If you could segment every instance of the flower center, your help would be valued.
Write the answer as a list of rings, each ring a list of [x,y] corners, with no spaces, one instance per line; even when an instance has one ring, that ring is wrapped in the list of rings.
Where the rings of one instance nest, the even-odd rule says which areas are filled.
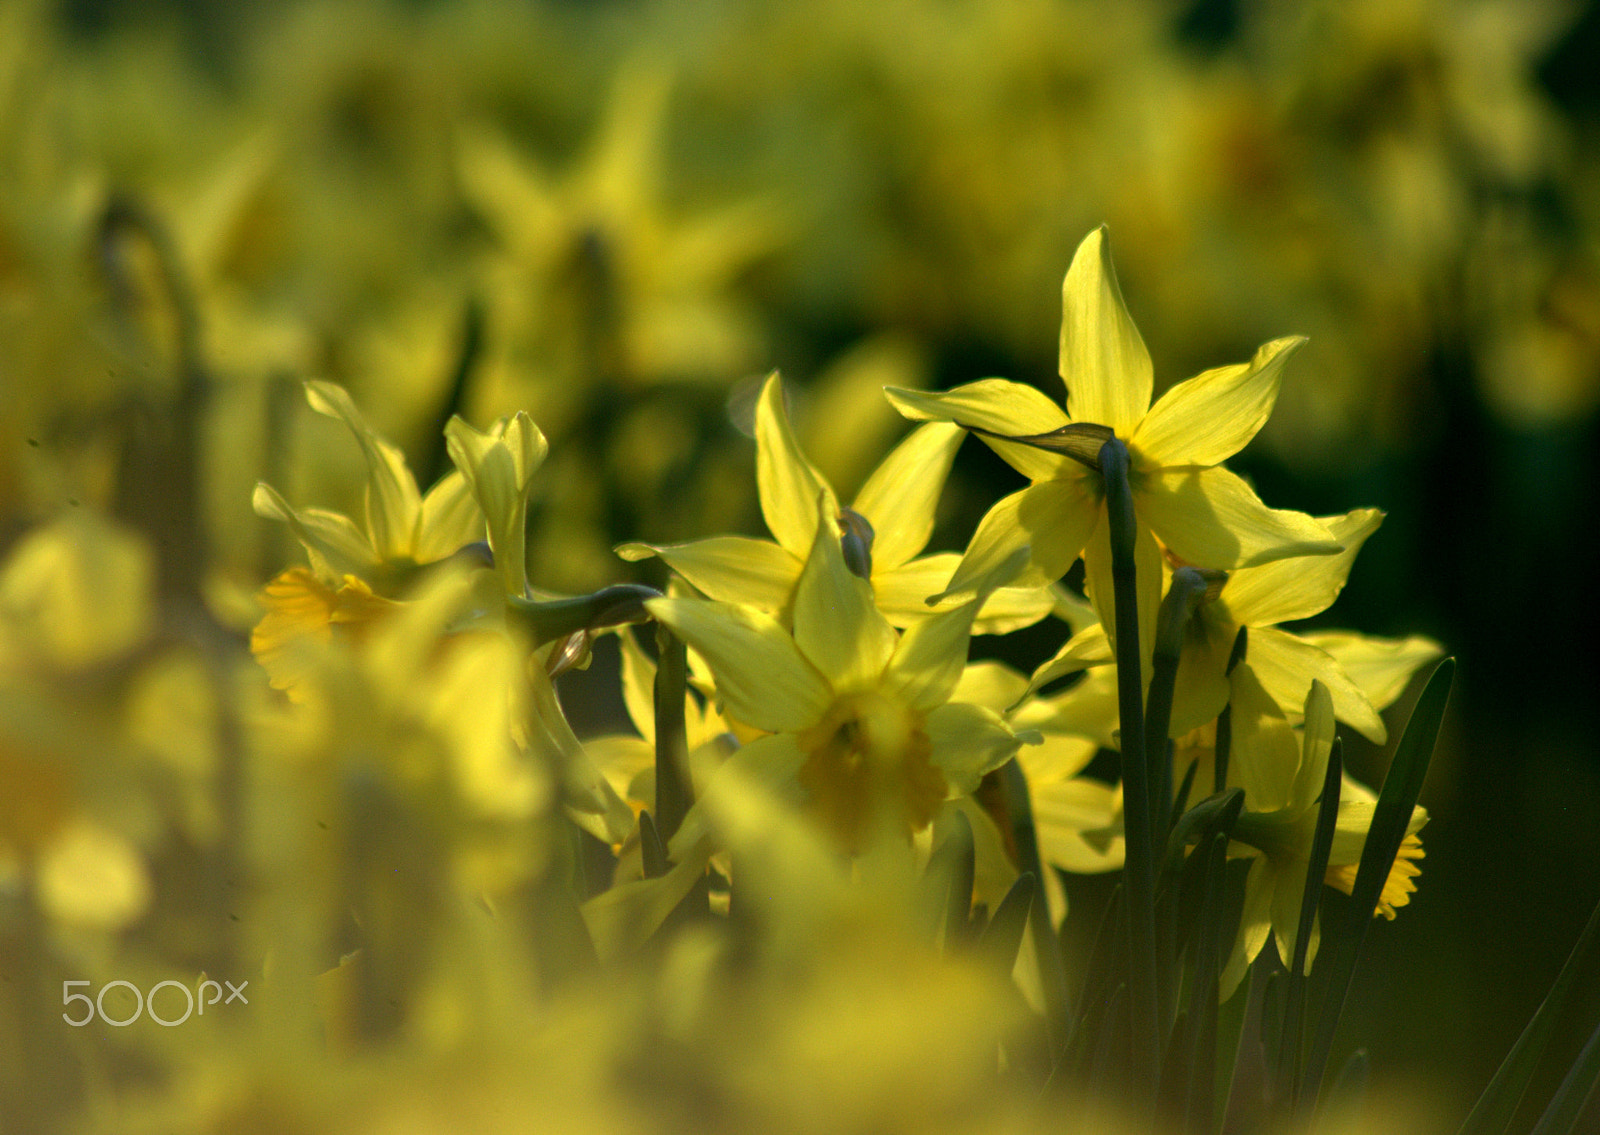
[[[879,826],[890,826],[909,834],[925,827],[946,795],[944,774],[930,762],[931,745],[919,713],[873,689],[840,695],[818,724],[800,733],[796,739],[807,758],[798,775],[822,819],[852,854],[861,852]]]

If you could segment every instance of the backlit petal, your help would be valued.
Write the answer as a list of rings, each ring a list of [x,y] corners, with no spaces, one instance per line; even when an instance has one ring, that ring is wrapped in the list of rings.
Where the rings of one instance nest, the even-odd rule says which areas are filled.
[[[1380,525],[1385,514],[1375,509],[1359,509],[1343,516],[1318,518],[1334,539],[1345,545],[1342,552],[1326,555],[1296,556],[1233,572],[1220,597],[1239,625],[1266,626],[1311,617],[1328,608],[1342,590],[1355,557],[1366,540]]]
[[[1284,711],[1292,714],[1303,702],[1314,680],[1322,682],[1329,692],[1336,717],[1351,726],[1374,743],[1381,744],[1386,740],[1386,726],[1370,701],[1331,655],[1300,638],[1275,628],[1255,628],[1250,631],[1248,656],[1258,680]]]
[[[252,503],[257,515],[286,522],[305,548],[316,572],[326,582],[333,582],[348,574],[359,574],[370,571],[380,563],[378,554],[366,536],[345,516],[320,509],[295,510],[275,489],[261,481],[255,488]]]
[[[969,383],[939,394],[891,387],[884,389],[889,401],[908,419],[924,421],[951,421],[962,427],[1007,436],[1027,436],[1048,433],[1070,423],[1065,411],[1041,391],[1026,384],[995,378]],[[979,436],[1024,476],[1036,481],[1053,478],[1066,469],[1073,459],[1030,446],[1006,442],[980,432]]]
[[[835,524],[829,523],[818,526],[811,551],[796,587],[794,605],[794,642],[806,658],[826,677],[836,691],[873,684],[878,680],[895,649],[896,633],[876,607],[870,583],[850,572],[844,561]]]
[[[858,494],[852,507],[872,524],[874,531],[872,554],[874,572],[903,565],[924,548],[933,531],[937,503],[954,456],[966,434],[951,423],[929,423],[912,432],[876,468]]]
[[[831,488],[801,450],[786,413],[781,378],[775,373],[766,380],[758,402],[756,414],[757,476],[761,509],[769,529],[779,544],[800,560],[809,554],[816,531],[819,495],[826,496],[828,516],[837,514],[838,508]]]
[[[1203,608],[1191,618],[1180,659],[1174,694],[1169,736],[1178,737],[1215,719],[1227,702],[1230,692],[1226,669],[1238,627],[1219,612]]]
[[[941,706],[929,713],[926,719],[926,730],[932,745],[930,761],[943,772],[955,795],[964,795],[974,790],[984,774],[1004,764],[1021,747],[1021,742],[994,711],[974,705],[955,703]]]
[[[699,652],[711,669],[717,684],[717,691],[733,717],[766,732],[794,732],[815,724],[830,705],[833,695],[828,683],[801,653],[794,641],[771,616],[747,607],[705,600],[659,599],[647,601],[647,609]]]
[[[1414,673],[1428,662],[1441,656],[1444,648],[1427,636],[1415,635],[1400,639],[1379,638],[1341,630],[1306,632],[1300,638],[1330,653],[1375,707],[1381,710],[1394,702],[1404,691]]]
[[[341,387],[328,382],[310,381],[305,384],[308,402],[317,412],[343,421],[360,445],[368,466],[367,521],[377,552],[385,559],[409,558],[420,505],[420,495],[415,480],[399,448],[379,437],[366,423],[347,392]]]
[[[1246,809],[1259,813],[1273,812],[1288,806],[1300,757],[1300,746],[1285,713],[1257,679],[1249,663],[1256,644],[1252,634],[1246,662],[1239,665],[1231,675],[1233,740],[1228,784],[1244,787]],[[1303,698],[1294,706],[1297,716],[1303,703]]]
[[[749,604],[775,615],[788,608],[803,565],[802,561],[774,542],[739,536],[720,536],[681,544],[661,546],[633,543],[621,545],[615,550],[623,560],[636,561],[656,554],[698,590],[711,599]]]
[[[1122,438],[1129,438],[1150,405],[1153,381],[1151,359],[1123,300],[1112,263],[1105,227],[1088,234],[1076,252],[1063,284],[1063,317],[1060,339],[1060,374],[1067,386],[1067,409],[1072,420],[1109,426]]]
[[[1305,340],[1301,337],[1288,337],[1263,344],[1250,362],[1211,369],[1170,388],[1140,421],[1129,443],[1137,453],[1136,459],[1154,467],[1218,464],[1243,449],[1267,421],[1277,397],[1285,361]]]
[[[450,556],[465,545],[483,538],[485,529],[484,518],[467,481],[458,470],[454,470],[434,485],[422,499],[413,554],[418,563],[430,563]]]
[[[1078,874],[1100,873],[1121,868],[1124,860],[1124,839],[1120,836],[1085,837],[1085,833],[1103,832],[1118,824],[1116,791],[1111,786],[1084,777],[1035,783],[1032,787],[1031,796],[1041,857],[1051,865]]]
[[[1155,540],[1147,528],[1142,523],[1136,527],[1135,564],[1143,682],[1148,683],[1159,607],[1163,591],[1163,558]],[[1116,643],[1114,593],[1108,524],[1101,523],[1096,529],[1084,552],[1086,587],[1114,651]]]
[[[883,676],[884,688],[893,691],[918,710],[926,712],[948,701],[966,665],[972,622],[979,599],[975,599],[958,607],[920,620],[903,633]]]
[[[1020,547],[1031,546],[1031,562],[1047,582],[1062,576],[1082,553],[1098,523],[1102,511],[1088,476],[1040,482],[998,501],[983,518],[960,565],[946,589],[947,594],[959,594],[976,588],[993,572],[1001,568]]]
[[[1207,469],[1176,469],[1151,472],[1135,485],[1136,506],[1141,518],[1176,556],[1192,566],[1225,570],[1258,565],[1285,557],[1338,552],[1342,547],[1323,525],[1305,513],[1267,508],[1246,481],[1221,466]]]
[[[1038,667],[1030,678],[1026,693],[1032,693],[1048,683],[1091,667],[1115,662],[1112,647],[1104,629],[1099,623],[1095,623],[1072,637],[1052,658]]]

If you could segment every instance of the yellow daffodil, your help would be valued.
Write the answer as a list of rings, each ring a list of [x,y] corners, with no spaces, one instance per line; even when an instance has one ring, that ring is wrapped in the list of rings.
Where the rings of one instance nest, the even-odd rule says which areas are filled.
[[[825,497],[817,513],[811,550],[795,591],[792,632],[756,608],[717,601],[686,599],[651,599],[647,608],[705,658],[727,715],[768,734],[745,745],[729,762],[745,772],[756,770],[771,784],[798,782],[823,822],[852,853],[895,831],[907,836],[926,827],[943,801],[973,791],[983,774],[1005,762],[1023,742],[993,709],[950,701],[964,669],[971,625],[981,598],[924,619],[900,635],[874,604],[870,584],[849,569]],[[687,820],[673,846],[699,839],[701,829]]]
[[[285,521],[306,549],[312,570],[294,566],[276,576],[258,596],[266,612],[251,633],[251,649],[268,673],[272,685],[298,698],[313,644],[326,644],[336,626],[353,630],[381,616],[420,567],[443,560],[482,535],[483,517],[461,472],[452,472],[422,496],[400,450],[370,428],[346,391],[330,382],[307,382],[307,400],[315,411],[343,422],[355,437],[366,459],[365,524],[360,526],[344,515],[319,508],[295,509],[271,486],[259,482],[254,494],[254,509],[264,517]]]
[[[1033,562],[1049,580],[1061,576],[1082,554],[1091,597],[1110,626],[1111,570],[1108,525],[1102,524],[1104,483],[1094,462],[1100,444],[1114,435],[1128,447],[1130,483],[1138,522],[1136,549],[1141,635],[1148,654],[1162,582],[1161,548],[1190,565],[1225,570],[1257,565],[1290,556],[1337,552],[1340,544],[1319,522],[1302,513],[1267,508],[1245,481],[1219,464],[1247,444],[1266,421],[1276,400],[1284,362],[1303,340],[1289,337],[1264,344],[1250,362],[1211,369],[1176,385],[1151,407],[1153,376],[1151,359],[1123,301],[1103,228],[1090,234],[1078,248],[1064,282],[1059,371],[1068,391],[1065,410],[1033,387],[998,379],[981,380],[938,395],[892,388],[886,392],[896,407],[913,420],[948,420],[973,430],[1033,484],[997,503],[983,519],[945,594],[964,592],[1018,548],[1031,545]],[[1052,444],[1071,444],[1084,451],[1075,456],[1015,440],[1053,435]]]
[[[802,568],[812,551],[818,520],[816,500],[825,499],[827,513],[843,526],[865,520],[865,530],[855,535],[865,546],[875,607],[894,625],[903,628],[931,613],[925,597],[941,588],[960,560],[954,553],[919,556],[934,530],[936,502],[964,433],[956,426],[936,422],[912,432],[870,475],[847,512],[839,508],[835,492],[799,447],[785,409],[781,379],[775,373],[766,380],[756,409],[757,477],[761,510],[775,541],[727,535],[668,547],[629,543],[616,549],[623,558],[635,561],[656,554],[710,599],[749,604],[788,622]],[[1052,595],[1041,587],[1006,587],[989,598],[974,625],[978,633],[1001,633],[1037,622],[1052,610]],[[949,610],[959,602],[951,598],[941,608]]]
[[[443,560],[482,535],[483,521],[467,481],[459,471],[447,475],[422,496],[401,451],[370,428],[345,389],[334,384],[314,381],[306,384],[307,401],[316,412],[344,422],[360,445],[369,471],[365,492],[365,525],[360,525],[343,515],[319,508],[295,509],[270,485],[258,483],[253,503],[257,514],[286,522],[306,549],[313,571],[325,582],[336,586],[348,575],[354,575],[381,589],[404,579],[415,567]]]
[[[1285,715],[1295,717],[1313,680],[1321,681],[1332,695],[1336,716],[1379,745],[1386,740],[1386,728],[1378,713],[1400,690],[1380,702],[1370,697],[1334,656],[1313,640],[1279,628],[1274,624],[1308,618],[1326,610],[1342,590],[1356,554],[1384,517],[1377,509],[1357,509],[1343,516],[1318,518],[1344,547],[1338,554],[1291,557],[1230,572],[1215,596],[1198,605],[1188,622],[1178,672],[1170,730],[1177,737],[1213,721],[1231,696],[1227,666],[1238,630],[1250,628],[1245,662]],[[1055,658],[1037,669],[1031,684],[1032,689],[1088,666],[1113,663],[1112,652],[1104,626],[1091,625],[1069,640]],[[1410,662],[1406,676],[1431,655],[1417,642],[1386,665],[1393,649],[1369,647],[1373,665],[1390,674],[1398,663]]]
[[[1299,737],[1260,686],[1247,678],[1249,712],[1238,713],[1230,778],[1245,790],[1245,806],[1235,827],[1230,852],[1252,856],[1238,939],[1222,977],[1222,996],[1229,996],[1272,934],[1280,957],[1288,961],[1293,955],[1320,795],[1334,738],[1334,706],[1328,688],[1314,681],[1304,705],[1304,727]],[[1374,811],[1375,797],[1345,777],[1324,881],[1350,893]],[[1423,852],[1417,833],[1427,820],[1426,810],[1415,808],[1402,847],[1390,869],[1376,912],[1393,919],[1394,908],[1408,903]],[[1314,959],[1319,930],[1314,922],[1306,962]]]

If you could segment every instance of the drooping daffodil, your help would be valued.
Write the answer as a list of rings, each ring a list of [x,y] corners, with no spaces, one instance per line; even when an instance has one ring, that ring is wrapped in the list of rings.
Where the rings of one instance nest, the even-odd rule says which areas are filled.
[[[985,595],[927,617],[899,634],[874,603],[871,585],[848,566],[826,497],[820,499],[811,547],[794,593],[792,631],[755,607],[711,600],[659,599],[648,601],[649,611],[701,654],[711,671],[726,715],[767,734],[744,745],[726,764],[773,785],[790,785],[847,852],[857,853],[895,833],[904,838],[927,827],[944,801],[972,792],[984,774],[1007,761],[1024,741],[993,709],[951,700],[965,668],[972,621]],[[682,860],[707,831],[692,811],[670,848],[674,859]]]
[[[1386,741],[1386,728],[1378,712],[1401,691],[1380,698],[1370,697],[1333,654],[1319,645],[1316,635],[1304,637],[1275,625],[1308,618],[1327,610],[1343,589],[1356,554],[1384,518],[1378,509],[1358,509],[1344,515],[1318,518],[1345,547],[1337,554],[1292,557],[1229,572],[1214,595],[1197,606],[1187,624],[1178,671],[1170,729],[1175,737],[1213,721],[1229,701],[1231,690],[1228,665],[1239,629],[1248,628],[1248,647],[1241,664],[1249,668],[1283,714],[1295,719],[1313,680],[1323,682],[1332,697],[1336,717],[1379,745]],[[1079,632],[1048,662],[1035,671],[1030,690],[1088,666],[1114,662],[1105,627],[1095,624]],[[1397,657],[1394,645],[1347,633],[1331,642],[1386,674],[1396,671],[1398,662],[1407,664],[1401,684],[1420,663],[1440,653],[1430,640],[1413,640]]]
[[[960,603],[955,597],[932,609],[924,599],[943,586],[961,558],[954,553],[919,556],[933,532],[937,501],[964,433],[954,425],[936,422],[914,431],[885,458],[868,478],[849,509],[840,509],[835,491],[800,448],[785,409],[782,382],[775,373],[765,381],[755,412],[758,490],[762,513],[775,541],[729,535],[662,547],[629,542],[616,549],[625,560],[640,560],[656,554],[710,599],[749,604],[788,623],[803,566],[812,549],[818,521],[817,500],[822,497],[832,523],[852,527],[851,538],[862,548],[876,608],[896,627],[905,627],[938,609],[949,610]],[[1050,612],[1054,601],[1047,589],[1035,586],[1007,586],[994,592],[975,620],[978,633],[1002,633],[1035,623]]]
[[[1100,447],[1113,436],[1126,445],[1137,528],[1135,555],[1142,646],[1149,655],[1162,582],[1161,549],[1191,566],[1222,570],[1258,565],[1289,556],[1338,552],[1340,543],[1323,525],[1304,513],[1267,508],[1246,481],[1220,464],[1245,446],[1265,423],[1276,400],[1285,361],[1304,340],[1292,336],[1266,343],[1249,362],[1211,369],[1172,387],[1152,406],[1152,361],[1124,303],[1102,227],[1081,242],[1064,280],[1059,370],[1067,390],[1065,410],[1033,386],[991,378],[938,394],[891,388],[886,392],[896,408],[913,420],[951,421],[975,432],[1033,484],[1000,500],[983,519],[945,593],[964,593],[1020,547],[1031,546],[1032,563],[1051,581],[1064,574],[1081,554],[1086,562],[1087,587],[1105,625],[1113,625],[1109,525],[1102,522],[1106,485],[1097,464]]]
[[[1314,681],[1304,704],[1304,727],[1297,733],[1283,716],[1264,712],[1241,717],[1241,729],[1234,739],[1230,781],[1244,788],[1244,808],[1233,831],[1230,853],[1252,857],[1238,937],[1221,979],[1222,996],[1229,997],[1271,934],[1281,958],[1292,960],[1321,793],[1334,738],[1334,706],[1328,688]],[[1346,776],[1341,791],[1325,882],[1350,893],[1374,812],[1375,797]],[[1393,919],[1396,907],[1408,904],[1423,849],[1417,834],[1428,818],[1425,809],[1416,807],[1403,842],[1386,879],[1375,913]],[[1314,960],[1320,928],[1313,923],[1306,964]]]

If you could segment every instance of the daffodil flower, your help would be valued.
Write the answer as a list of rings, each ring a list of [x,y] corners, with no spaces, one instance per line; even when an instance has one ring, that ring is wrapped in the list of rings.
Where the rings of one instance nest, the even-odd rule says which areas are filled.
[[[383,614],[395,594],[414,577],[417,568],[446,559],[483,535],[483,517],[461,472],[452,472],[422,495],[401,451],[370,428],[345,389],[325,382],[307,382],[305,389],[312,410],[344,422],[361,448],[368,467],[362,526],[342,514],[319,508],[295,509],[267,483],[257,483],[252,504],[260,516],[285,521],[305,548],[312,570],[294,566],[275,577],[259,595],[265,613],[252,632],[251,650],[267,671],[272,685],[296,698],[308,669],[307,642],[326,643],[336,625],[357,629]]]
[[[347,516],[319,508],[295,509],[271,486],[258,482],[253,499],[255,511],[261,516],[286,522],[305,548],[318,579],[335,586],[352,574],[381,589],[418,566],[443,560],[482,536],[483,520],[462,473],[453,471],[422,495],[401,451],[370,428],[345,389],[328,382],[311,381],[305,387],[308,401],[314,411],[344,422],[360,446],[369,469],[364,497],[365,524],[359,526]]]
[[[1148,655],[1162,581],[1161,547],[1189,565],[1229,571],[1291,556],[1338,552],[1340,544],[1324,526],[1301,512],[1268,509],[1245,481],[1219,464],[1248,444],[1268,418],[1276,398],[1285,361],[1304,340],[1290,337],[1268,342],[1246,363],[1214,368],[1176,385],[1151,407],[1153,372],[1148,352],[1122,300],[1103,228],[1090,234],[1078,248],[1064,282],[1059,371],[1068,391],[1065,410],[1032,386],[991,378],[937,394],[891,388],[886,393],[900,412],[915,420],[951,421],[978,433],[1000,456],[1034,483],[1000,501],[987,513],[944,594],[962,593],[1020,547],[1031,546],[1033,562],[1049,580],[1061,576],[1081,554],[1085,560],[1088,590],[1108,626],[1112,592],[1110,541],[1104,516],[1104,482],[1095,464],[1100,445],[1114,435],[1126,444],[1138,532],[1135,548],[1141,634]]]
[[[848,568],[827,500],[822,500],[813,529],[812,547],[795,590],[792,632],[765,611],[710,599],[655,599],[646,606],[701,655],[711,670],[726,714],[767,734],[748,743],[727,762],[740,772],[802,789],[812,808],[848,851],[859,852],[891,831],[907,836],[926,827],[945,800],[971,792],[985,773],[1009,760],[1023,741],[992,709],[950,700],[965,668],[971,626],[981,597],[928,617],[899,634],[874,604],[870,585]],[[673,859],[680,859],[705,833],[693,812],[673,841]]]
[[[781,381],[775,373],[766,380],[756,409],[757,479],[762,514],[776,541],[727,535],[676,545],[623,544],[616,550],[624,559],[637,560],[656,554],[710,599],[750,604],[787,622],[803,566],[811,553],[818,524],[817,499],[825,499],[828,516],[853,520],[838,507],[835,491],[801,450],[785,411]],[[848,511],[866,522],[870,581],[876,607],[894,626],[905,627],[931,613],[925,597],[941,588],[960,560],[954,553],[919,556],[932,534],[938,497],[964,433],[956,426],[938,422],[913,431],[870,475]],[[974,625],[978,633],[1002,633],[1035,623],[1052,610],[1053,598],[1043,587],[1003,587],[988,599]],[[959,603],[953,598],[941,606],[948,611]]]
[[[1245,795],[1245,806],[1234,829],[1230,853],[1252,857],[1238,938],[1221,980],[1222,996],[1228,998],[1272,934],[1281,958],[1292,959],[1321,792],[1334,737],[1334,705],[1327,687],[1315,681],[1304,704],[1304,726],[1298,737],[1262,687],[1246,678],[1248,712],[1239,715],[1231,768]],[[1325,882],[1350,894],[1373,815],[1376,798],[1346,776],[1343,781]],[[1393,919],[1396,907],[1408,904],[1423,849],[1417,834],[1428,818],[1425,809],[1416,807],[1374,913]],[[1314,959],[1320,928],[1313,923],[1306,964]]]
[[[1384,518],[1378,509],[1357,509],[1343,516],[1318,518],[1344,547],[1338,554],[1291,557],[1229,573],[1215,597],[1200,604],[1189,619],[1178,670],[1170,730],[1177,737],[1214,720],[1230,698],[1228,663],[1238,631],[1249,627],[1248,649],[1244,662],[1285,715],[1296,716],[1313,681],[1320,681],[1330,690],[1336,717],[1379,745],[1386,741],[1386,728],[1378,712],[1401,692],[1396,688],[1388,698],[1374,699],[1347,673],[1339,658],[1318,645],[1318,640],[1278,628],[1275,624],[1309,618],[1327,609],[1342,591],[1356,554]],[[1105,627],[1092,624],[1068,641],[1057,656],[1036,670],[1029,691],[1087,666],[1111,663],[1113,658]],[[1372,660],[1367,665],[1387,675],[1406,663],[1405,678],[1423,661],[1438,654],[1436,643],[1430,654],[1419,639],[1397,655],[1393,647],[1363,647],[1364,636],[1347,636],[1334,640],[1343,650]]]

